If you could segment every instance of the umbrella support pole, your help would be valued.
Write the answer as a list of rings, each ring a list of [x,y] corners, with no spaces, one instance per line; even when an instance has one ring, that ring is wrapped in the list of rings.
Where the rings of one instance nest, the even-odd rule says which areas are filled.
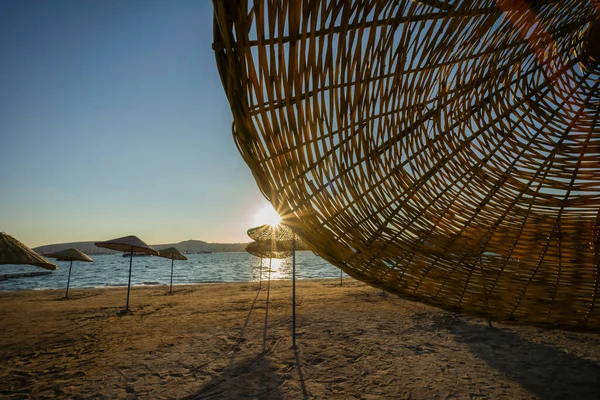
[[[343,270],[340,269],[340,285],[342,288],[343,284]]]
[[[260,259],[259,276],[259,290],[263,289],[262,288],[262,272],[263,258],[261,255]]]
[[[293,277],[292,284],[292,348],[295,349],[297,348],[296,343],[296,279],[295,281],[296,275],[296,237],[294,232],[292,243],[293,247],[292,248],[292,279]]]
[[[67,300],[68,296],[70,281],[72,265],[73,260],[70,261],[70,266],[69,270],[68,279],[67,285],[65,298],[66,298]]]
[[[130,293],[131,281],[132,267],[133,247],[132,245],[130,253],[130,261],[129,276],[128,283],[127,298],[125,311],[129,311],[129,305]]]
[[[263,354],[266,350],[267,333],[268,323],[269,304],[270,302],[270,289],[271,279],[270,281],[271,276],[272,258],[270,258],[268,275],[267,294],[266,300],[265,315],[264,329],[263,336]]]
[[[173,275],[174,263],[174,259],[172,259],[171,273],[170,288],[170,293],[172,296],[173,292]]]

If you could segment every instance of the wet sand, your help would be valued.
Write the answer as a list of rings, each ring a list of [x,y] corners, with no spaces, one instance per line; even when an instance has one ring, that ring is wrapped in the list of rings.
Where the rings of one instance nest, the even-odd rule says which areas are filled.
[[[0,293],[0,398],[69,398],[304,399],[600,399],[600,335],[494,324],[490,329],[486,321],[465,317],[390,296],[348,278],[342,288],[336,280],[299,281],[297,289],[297,352],[291,348],[291,281],[279,281],[272,284],[267,315],[265,281],[261,292],[254,283],[216,284],[177,286],[175,295],[168,295],[166,286],[131,288],[131,313],[121,314],[126,298],[126,288],[71,290],[72,300],[63,300],[64,291],[29,291]]]

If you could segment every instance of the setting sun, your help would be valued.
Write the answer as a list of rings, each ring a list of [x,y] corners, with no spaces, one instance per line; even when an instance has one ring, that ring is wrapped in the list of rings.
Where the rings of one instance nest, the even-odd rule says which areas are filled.
[[[266,224],[273,226],[275,226],[281,223],[281,218],[279,215],[270,204],[266,204],[255,216],[254,224],[258,226]]]

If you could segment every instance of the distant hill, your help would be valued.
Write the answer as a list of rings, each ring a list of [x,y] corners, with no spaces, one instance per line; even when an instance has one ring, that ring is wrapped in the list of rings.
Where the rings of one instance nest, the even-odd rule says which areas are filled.
[[[175,247],[182,252],[186,253],[217,252],[238,252],[245,251],[246,243],[209,243],[199,240],[188,240],[177,243],[151,245],[154,249],[159,250],[171,247]],[[97,247],[94,243],[99,241],[72,242],[68,243],[52,244],[37,247],[32,249],[40,254],[44,254],[56,252],[70,248],[75,248],[80,250],[87,254],[113,254],[118,252],[103,248]]]

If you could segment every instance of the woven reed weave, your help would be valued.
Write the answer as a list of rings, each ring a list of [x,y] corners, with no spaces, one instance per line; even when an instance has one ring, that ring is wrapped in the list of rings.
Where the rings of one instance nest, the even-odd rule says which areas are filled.
[[[283,242],[274,240],[263,240],[265,241],[252,242],[247,245],[245,249],[249,253],[257,257],[267,258],[284,259],[292,256],[293,245],[291,241],[287,241]]]
[[[249,237],[255,241],[259,242],[264,241],[287,241],[291,242],[293,239],[293,233],[291,229],[287,226],[279,224],[274,226],[267,224],[260,226],[248,229],[247,233]]]
[[[215,1],[214,47],[219,72],[234,116],[233,138],[265,196],[285,215],[285,220],[317,253],[353,277],[402,296],[449,309],[502,320],[573,329],[600,330],[600,212],[600,129],[597,122],[600,111],[599,2],[590,0],[404,0]]]

